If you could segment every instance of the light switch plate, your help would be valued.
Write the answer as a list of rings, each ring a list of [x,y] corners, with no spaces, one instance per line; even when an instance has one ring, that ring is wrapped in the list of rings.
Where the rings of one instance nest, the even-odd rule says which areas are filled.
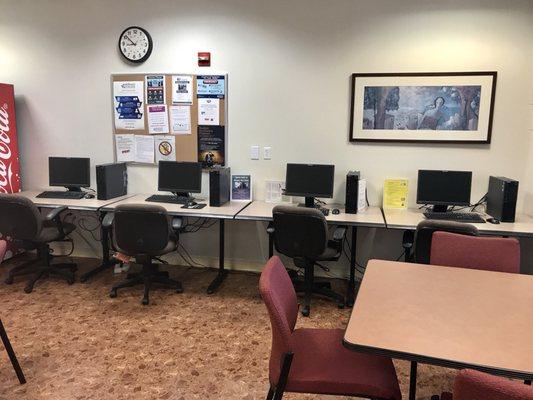
[[[272,150],[270,146],[266,147],[264,147],[263,151],[264,151],[263,155],[263,159],[266,160],[270,160],[271,158],[271,154]]]
[[[259,146],[255,145],[252,145],[250,149],[250,158],[253,160],[259,160]]]

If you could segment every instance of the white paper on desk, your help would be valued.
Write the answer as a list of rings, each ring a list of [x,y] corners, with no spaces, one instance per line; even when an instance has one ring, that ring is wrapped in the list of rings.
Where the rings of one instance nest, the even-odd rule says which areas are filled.
[[[158,134],[169,133],[169,125],[167,109],[167,105],[147,105],[148,114],[148,118],[149,134]]]
[[[366,180],[364,179],[359,179],[358,182],[358,212],[364,211],[367,207],[366,198]]]
[[[154,137],[149,135],[135,135],[135,156],[134,161],[141,163],[149,163],[154,164]]]
[[[116,162],[129,162],[134,161],[135,149],[134,134],[115,134],[116,158]]]
[[[198,125],[219,125],[219,113],[220,103],[218,98],[198,98]]]
[[[172,75],[172,100],[173,104],[177,104],[181,103],[186,104],[192,104],[193,101],[192,76],[184,75]]]
[[[155,136],[155,155],[156,163],[162,160],[176,161],[175,136],[169,135],[163,136]]]
[[[170,106],[170,132],[173,134],[191,134],[191,107],[187,105],[182,106]]]

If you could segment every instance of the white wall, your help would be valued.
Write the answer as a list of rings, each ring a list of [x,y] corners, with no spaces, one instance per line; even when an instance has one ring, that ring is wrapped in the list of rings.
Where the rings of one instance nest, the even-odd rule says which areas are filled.
[[[381,200],[381,184],[385,177],[406,177],[411,180],[410,201],[414,206],[416,170],[422,168],[474,170],[473,202],[485,192],[490,173],[526,181],[526,162],[533,168],[533,146],[528,105],[533,100],[524,88],[531,71],[533,3],[527,0],[408,0],[336,1],[296,0],[151,1],[129,0],[56,1],[0,0],[0,81],[15,83],[24,188],[44,187],[47,181],[46,159],[50,155],[90,156],[94,165],[113,160],[111,101],[109,74],[117,72],[170,72],[195,71],[197,51],[212,51],[212,70],[229,72],[229,160],[233,171],[253,174],[255,198],[264,198],[264,179],[282,179],[286,161],[336,163],[335,199],[343,200],[346,171],[358,168],[369,181],[369,201],[377,205]],[[348,139],[349,113],[349,75],[354,72],[467,71],[498,70],[492,145],[486,146],[370,144],[349,144]],[[266,243],[261,223],[228,223],[228,256],[244,268],[260,265],[266,254]],[[153,55],[142,67],[124,65],[117,51],[117,37],[124,28],[137,23],[151,32],[155,43]],[[399,232],[361,230],[361,260],[371,256],[394,257],[400,254]],[[152,167],[130,167],[130,191],[155,191],[156,169]],[[216,229],[184,240],[196,255],[217,256]],[[255,144],[273,147],[272,161],[249,161],[249,146]],[[523,208],[526,189],[521,193],[519,208]]]

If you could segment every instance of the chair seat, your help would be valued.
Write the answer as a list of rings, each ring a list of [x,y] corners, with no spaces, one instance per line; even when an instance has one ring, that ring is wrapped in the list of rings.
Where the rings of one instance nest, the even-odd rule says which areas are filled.
[[[56,223],[53,221],[46,221],[43,225],[43,227],[39,235],[34,242],[45,243],[63,238],[57,227]],[[71,223],[63,222],[62,224],[65,235],[67,235],[75,230],[75,225]]]
[[[297,329],[292,333],[291,338],[294,354],[286,390],[292,392],[300,392],[322,394],[360,396],[380,399],[401,399],[401,394],[394,366],[390,359],[355,352],[345,348],[342,343],[344,331],[340,329]]]

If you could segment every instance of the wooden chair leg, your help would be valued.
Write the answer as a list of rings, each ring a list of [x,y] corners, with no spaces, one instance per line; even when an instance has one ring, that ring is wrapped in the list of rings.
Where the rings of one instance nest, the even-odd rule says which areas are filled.
[[[0,321],[0,336],[2,340],[4,346],[7,352],[13,367],[17,376],[19,380],[20,384],[25,384],[26,380],[22,370],[19,364],[6,332],[1,320]]]

